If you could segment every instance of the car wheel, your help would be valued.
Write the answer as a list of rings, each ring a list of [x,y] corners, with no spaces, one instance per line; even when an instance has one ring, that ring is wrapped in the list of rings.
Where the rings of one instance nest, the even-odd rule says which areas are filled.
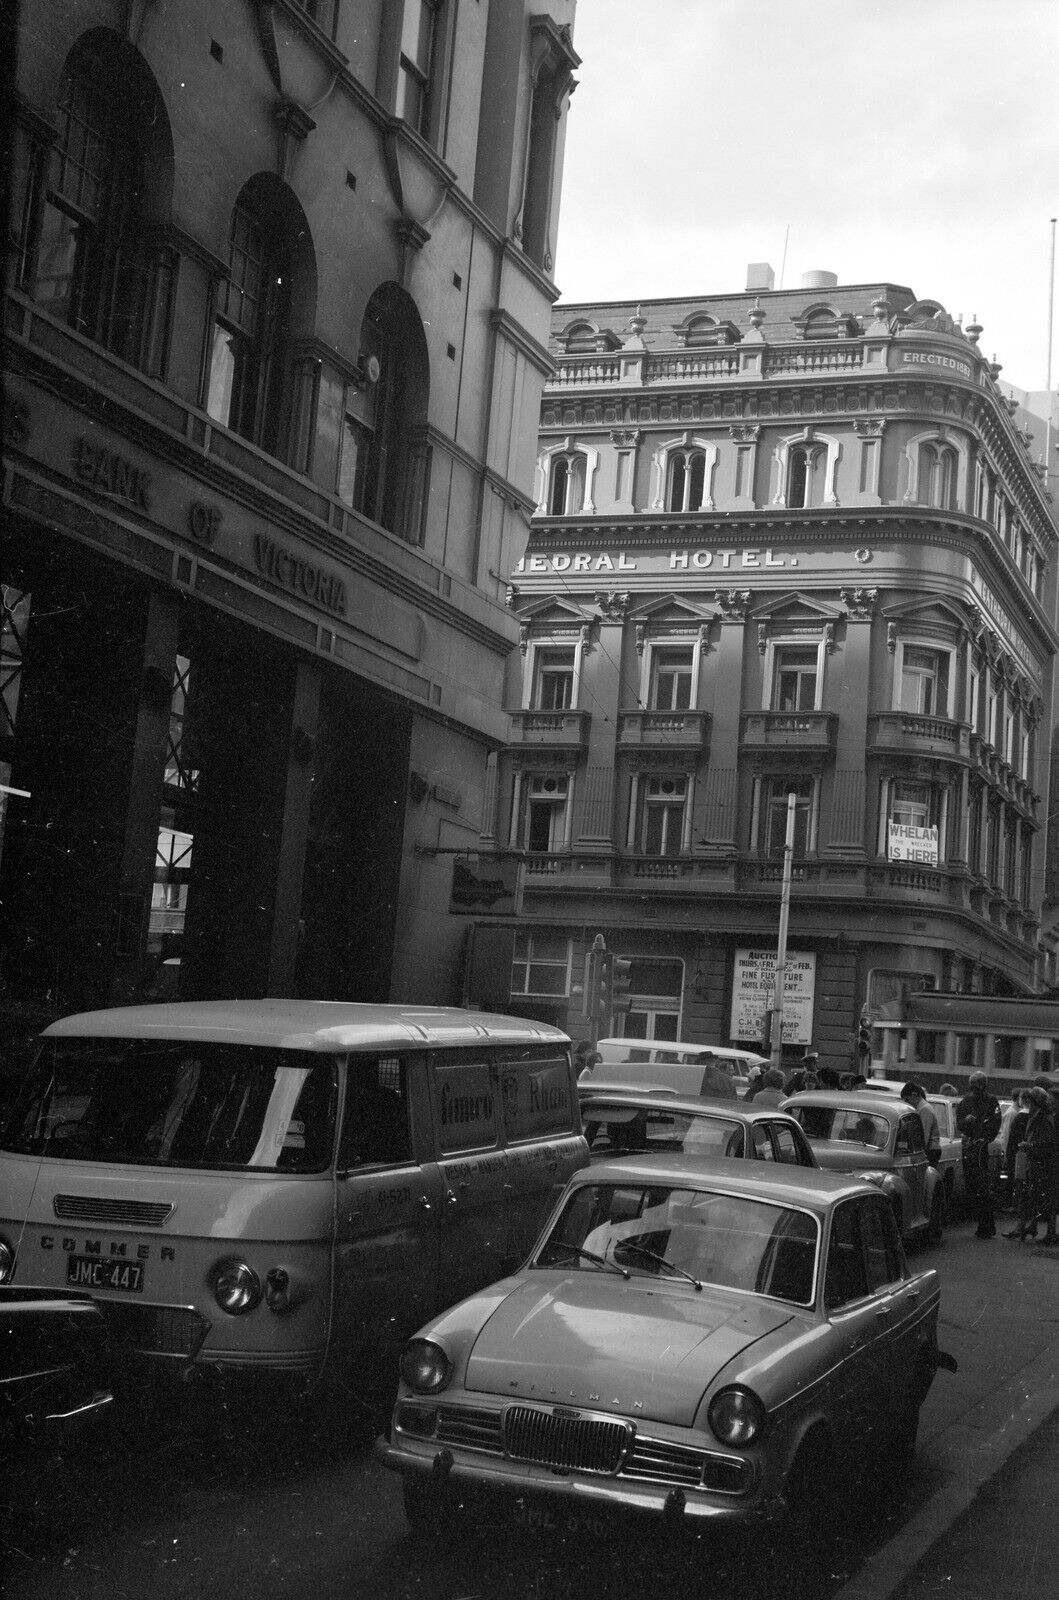
[[[431,1476],[424,1474],[402,1474],[402,1486],[405,1515],[414,1539],[427,1543],[436,1543],[451,1525],[457,1510],[457,1499],[449,1489],[441,1487]]]
[[[943,1236],[944,1210],[944,1201],[942,1189],[940,1185],[935,1188],[931,1203],[927,1233],[928,1241],[936,1244],[942,1242]]]
[[[802,1442],[787,1477],[784,1494],[786,1505],[783,1539],[788,1548],[802,1555],[819,1542],[821,1505],[829,1504],[834,1483],[833,1465],[830,1451],[823,1435],[817,1431]]]

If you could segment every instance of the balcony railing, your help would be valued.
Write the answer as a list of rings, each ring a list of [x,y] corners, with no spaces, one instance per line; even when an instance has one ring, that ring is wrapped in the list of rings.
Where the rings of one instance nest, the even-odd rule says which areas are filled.
[[[970,761],[970,730],[967,725],[947,719],[900,711],[871,714],[868,719],[868,749],[874,752],[890,752],[936,756],[963,763]]]
[[[747,751],[804,751],[831,752],[835,747],[838,713],[819,711],[795,712],[762,711],[742,714],[740,746]]]
[[[619,713],[617,740],[620,747],[662,747],[688,749],[698,752],[706,746],[710,723],[709,713],[689,710],[680,711],[640,710]]]
[[[586,744],[591,717],[589,711],[568,709],[556,711],[534,710],[519,710],[512,713],[512,744],[566,750],[583,748]]]

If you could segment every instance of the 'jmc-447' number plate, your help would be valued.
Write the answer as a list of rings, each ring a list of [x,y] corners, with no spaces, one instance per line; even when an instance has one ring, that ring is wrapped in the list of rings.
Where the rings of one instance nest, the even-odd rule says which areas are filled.
[[[105,1289],[142,1293],[144,1282],[144,1270],[142,1264],[119,1259],[108,1259],[70,1254],[68,1258],[67,1282],[70,1286],[92,1290]]]

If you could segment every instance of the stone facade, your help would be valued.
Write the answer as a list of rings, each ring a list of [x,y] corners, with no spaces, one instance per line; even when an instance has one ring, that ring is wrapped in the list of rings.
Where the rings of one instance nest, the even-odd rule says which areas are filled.
[[[978,346],[980,333],[896,283],[841,286],[823,275],[801,289],[624,304],[557,306],[551,332],[557,372],[544,389],[531,544],[511,573],[511,605],[521,631],[507,686],[515,734],[499,768],[491,836],[523,859],[512,1001],[583,1030],[582,959],[595,934],[633,964],[630,1030],[743,1045],[760,1039],[760,974],[775,950],[789,792],[797,796],[788,952],[798,964],[785,1021],[788,1060],[810,1047],[843,1070],[851,1063],[861,1015],[910,985],[1028,993],[1045,978],[1040,940],[1055,635],[1055,520],[1039,469]]]
[[[453,850],[480,837],[491,755],[507,739],[502,686],[518,625],[505,601],[507,575],[524,551],[547,342],[566,111],[578,61],[570,39],[574,2],[278,0],[274,4],[28,0],[20,7],[6,332],[3,780],[3,999],[10,1017],[36,1018],[145,996],[294,995],[445,1002],[460,998],[465,922],[448,914]]]

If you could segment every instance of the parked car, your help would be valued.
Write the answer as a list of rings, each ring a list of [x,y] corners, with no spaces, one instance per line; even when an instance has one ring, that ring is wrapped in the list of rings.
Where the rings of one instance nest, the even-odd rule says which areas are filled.
[[[476,1491],[506,1492],[525,1521],[540,1523],[556,1507],[564,1530],[607,1511],[750,1528],[778,1522],[791,1536],[826,1516],[833,1484],[879,1452],[906,1455],[914,1446],[919,1411],[938,1366],[955,1366],[937,1347],[939,1284],[934,1270],[910,1271],[885,1195],[856,1177],[776,1164],[722,1160],[691,1164],[682,1156],[651,1156],[604,1163],[576,1173],[523,1269],[430,1321],[405,1347],[390,1432],[375,1447],[382,1464],[401,1473],[406,1511],[413,1529],[452,1538],[460,1515],[474,1513]]]
[[[808,1167],[817,1166],[813,1152],[797,1120],[774,1108],[727,1098],[712,1103],[702,1099],[600,1089],[580,1082],[579,1093],[584,1130],[593,1162],[636,1154],[677,1153],[696,1160],[725,1157]]]
[[[940,1169],[945,1190],[946,1206],[949,1213],[963,1205],[966,1197],[962,1158],[962,1140],[956,1129],[956,1113],[962,1097],[928,1093],[926,1098],[938,1121],[941,1149]],[[1004,1171],[1007,1137],[1014,1112],[1013,1102],[1001,1098],[1002,1123],[1000,1134],[990,1144],[990,1170],[994,1187],[999,1189]],[[866,1087],[871,1091],[900,1095],[905,1080],[870,1079]]]
[[[819,1090],[802,1092],[786,1099],[781,1107],[801,1124],[820,1167],[850,1173],[860,1173],[887,1194],[904,1241],[925,1236],[935,1242],[941,1238],[945,1207],[943,1180],[927,1159],[921,1123],[916,1111],[897,1096],[863,1090],[852,1092]]]
[[[0,1286],[0,1427],[7,1436],[25,1442],[34,1439],[47,1443],[106,1411],[113,1400],[109,1385],[109,1347],[103,1314],[91,1297],[61,1290],[28,1286]]]
[[[663,1041],[617,1038],[605,1038],[598,1041],[599,1062],[582,1073],[579,1081],[643,1088],[656,1086],[669,1088],[682,1095],[731,1096],[745,1093],[750,1066],[768,1064],[764,1058],[750,1052],[677,1040]]]
[[[31,1071],[0,1130],[0,1279],[85,1290],[104,1302],[113,1340],[138,1360],[177,1373],[264,1373],[301,1379],[339,1367],[353,1382],[388,1345],[393,1355],[423,1319],[523,1261],[571,1171],[587,1163],[568,1036],[547,1024],[453,1008],[275,999],[128,1006],[67,1017],[46,1028]]]

